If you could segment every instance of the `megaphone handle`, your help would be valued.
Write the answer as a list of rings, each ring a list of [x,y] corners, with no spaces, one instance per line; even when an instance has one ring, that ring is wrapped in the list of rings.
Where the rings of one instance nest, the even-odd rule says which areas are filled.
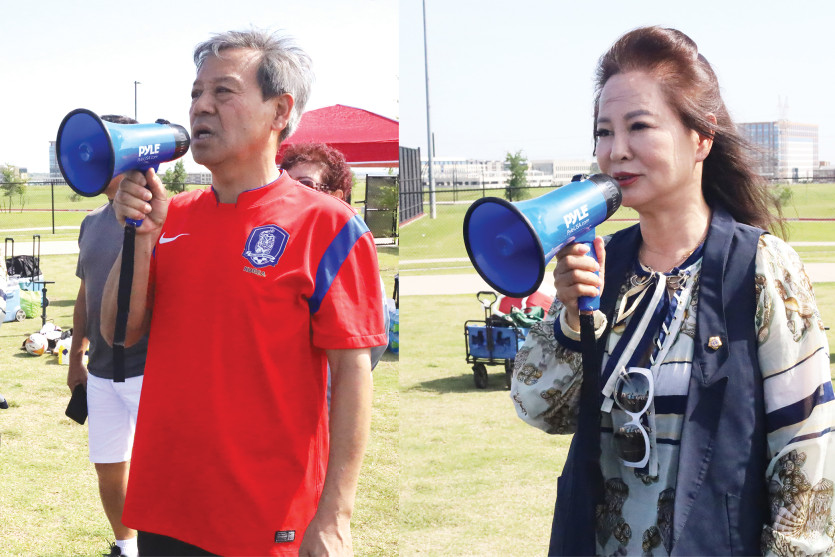
[[[594,247],[595,229],[593,228],[585,234],[577,238],[574,242],[589,246],[589,251],[586,255],[599,262]],[[580,312],[592,312],[599,309],[600,301],[600,296],[595,297],[578,297],[578,305]],[[594,273],[599,276],[599,272]]]
[[[144,219],[131,219],[126,217],[126,224],[137,228],[141,227],[142,223]],[[158,171],[159,165],[153,165],[144,168],[137,169],[144,173],[151,168],[153,168],[156,174]]]

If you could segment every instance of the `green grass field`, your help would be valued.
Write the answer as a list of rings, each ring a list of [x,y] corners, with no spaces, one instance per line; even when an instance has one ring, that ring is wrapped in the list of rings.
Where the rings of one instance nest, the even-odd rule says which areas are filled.
[[[486,390],[475,389],[472,370],[465,360],[464,322],[468,319],[483,319],[483,310],[473,294],[453,296],[411,296],[404,299],[401,321],[405,323],[401,341],[403,347],[400,367],[401,411],[400,461],[401,465],[401,555],[528,557],[546,555],[556,488],[571,436],[550,436],[518,420],[505,386],[502,366],[488,366],[489,384]],[[824,323],[835,324],[835,282],[814,286]],[[830,346],[835,346],[835,330],[827,333]],[[835,365],[830,365],[831,374],[835,379]]]
[[[489,367],[489,388],[480,391],[474,387],[472,371],[465,361],[464,338],[464,320],[484,318],[475,296],[405,297],[401,318],[408,326],[403,329],[400,375],[401,395],[401,538],[400,555],[465,556],[532,556],[545,554],[558,476],[570,441],[569,436],[549,436],[526,425],[517,418],[504,384],[504,369],[500,366]]]
[[[40,329],[41,318],[0,324],[0,393],[9,401],[10,409],[0,410],[0,535],[3,555],[100,555],[114,538],[100,504],[95,471],[87,456],[87,429],[63,416],[70,394],[66,384],[67,367],[58,365],[56,356],[32,357],[20,348],[27,335]],[[400,464],[398,451],[400,400],[397,356],[387,352],[373,374],[375,390],[370,443],[364,460],[353,521],[354,545],[357,555],[390,556],[398,553],[399,479]],[[76,255],[58,255],[41,257],[41,267],[47,280],[56,281],[47,287],[50,303],[47,309],[47,318],[65,329],[72,327],[72,312],[80,281],[75,276]],[[390,296],[398,260],[396,248],[381,248],[379,258],[387,291]]]

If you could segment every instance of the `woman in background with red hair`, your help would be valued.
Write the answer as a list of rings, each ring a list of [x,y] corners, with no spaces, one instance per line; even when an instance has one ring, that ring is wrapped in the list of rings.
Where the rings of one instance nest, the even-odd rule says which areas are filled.
[[[352,172],[341,152],[325,144],[319,143],[303,143],[289,146],[282,157],[281,168],[287,171],[292,178],[309,187],[325,192],[350,203],[350,199],[352,184]]]

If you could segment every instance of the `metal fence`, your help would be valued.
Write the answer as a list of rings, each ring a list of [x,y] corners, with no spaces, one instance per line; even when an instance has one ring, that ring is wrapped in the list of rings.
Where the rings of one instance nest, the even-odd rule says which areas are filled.
[[[398,233],[398,176],[377,176],[367,175],[366,184],[363,218],[376,240],[386,243],[397,243]]]
[[[411,148],[399,147],[400,164],[400,188],[399,192],[400,218],[401,223],[407,222],[422,215],[424,211],[423,204],[423,182],[421,176],[420,150]]]
[[[30,181],[26,183],[23,195],[13,194],[6,188],[7,184],[0,182],[0,240],[6,237],[12,237],[18,240],[30,239],[33,234],[43,234],[45,239],[75,239],[82,220],[89,212],[106,203],[105,196],[84,197],[74,192],[65,181],[56,179],[45,181]],[[398,235],[398,176],[368,176],[366,178],[366,199],[355,203],[369,226],[373,228],[375,237],[389,239],[391,243],[396,243]],[[187,184],[187,188],[206,187],[206,184]]]
[[[22,195],[15,193],[5,186],[9,184],[0,183],[0,232],[4,237],[27,236],[34,234],[60,234],[64,233],[77,235],[77,231],[81,221],[88,212],[102,204],[102,199],[85,198],[73,192],[63,180],[49,180],[45,181],[30,181],[25,184],[25,189]]]

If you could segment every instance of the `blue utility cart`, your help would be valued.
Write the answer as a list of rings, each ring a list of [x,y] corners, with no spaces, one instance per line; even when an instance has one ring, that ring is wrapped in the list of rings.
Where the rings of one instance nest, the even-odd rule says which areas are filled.
[[[504,317],[492,314],[492,307],[497,299],[497,295],[491,291],[482,291],[477,294],[477,298],[484,308],[485,316],[484,320],[466,320],[465,325],[466,362],[472,365],[475,387],[484,390],[488,384],[487,365],[498,365],[503,367],[505,374],[505,385],[509,388],[516,354],[528,333],[528,329],[516,326],[512,321]]]

